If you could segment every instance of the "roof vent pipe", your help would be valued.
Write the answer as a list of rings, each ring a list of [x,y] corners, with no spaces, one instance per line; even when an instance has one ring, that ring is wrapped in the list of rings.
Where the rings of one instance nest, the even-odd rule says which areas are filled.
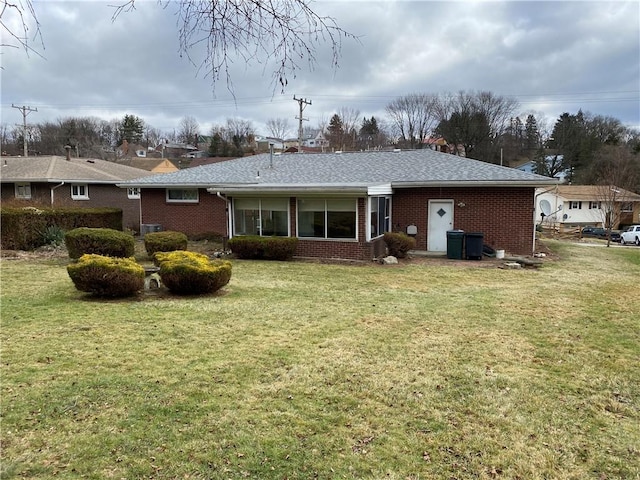
[[[273,166],[273,153],[274,145],[273,143],[269,143],[270,157],[270,167],[272,170]]]
[[[66,155],[66,160],[69,161],[71,160],[71,156],[70,152],[72,147],[69,145],[65,145]]]

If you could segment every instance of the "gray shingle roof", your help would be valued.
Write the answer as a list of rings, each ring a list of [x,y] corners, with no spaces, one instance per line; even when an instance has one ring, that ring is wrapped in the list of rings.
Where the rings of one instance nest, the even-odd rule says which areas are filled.
[[[314,187],[328,189],[361,189],[377,185],[390,184],[395,188],[426,185],[444,186],[449,185],[507,185],[540,186],[558,183],[555,179],[466,158],[424,149],[426,150],[313,154],[289,154],[275,155],[271,158],[269,154],[257,155],[134,180],[122,185],[146,187],[208,187],[221,189],[283,190]]]
[[[102,183],[113,184],[154,174],[148,171],[98,159],[73,158],[69,160],[61,156],[43,156],[39,157],[0,157],[0,179],[3,183],[14,182],[55,182],[70,181],[92,183]]]

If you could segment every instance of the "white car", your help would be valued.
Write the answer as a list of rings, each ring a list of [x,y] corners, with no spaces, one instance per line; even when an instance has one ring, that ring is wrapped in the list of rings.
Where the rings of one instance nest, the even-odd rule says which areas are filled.
[[[640,247],[640,225],[633,225],[629,227],[628,226],[627,230],[621,233],[621,244],[629,244],[634,243]]]

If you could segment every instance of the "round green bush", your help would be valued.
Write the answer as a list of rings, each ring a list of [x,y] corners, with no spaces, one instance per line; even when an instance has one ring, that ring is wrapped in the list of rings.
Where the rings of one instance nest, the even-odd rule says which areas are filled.
[[[229,261],[221,260],[211,260],[205,255],[193,252],[183,251],[175,251],[171,252],[159,252],[154,255],[154,262],[160,267],[159,274],[163,284],[173,293],[181,295],[191,295],[213,293],[227,284],[231,278],[232,266]]]
[[[157,252],[167,252],[179,250],[187,250],[188,240],[187,236],[183,233],[175,231],[163,231],[161,232],[153,232],[145,234],[144,239],[144,243],[147,254],[150,256]]]
[[[134,256],[135,252],[135,242],[132,235],[116,230],[105,228],[97,228],[81,227],[68,231],[65,235],[65,242],[70,258],[75,259],[79,258],[85,254],[92,254],[125,258]]]
[[[84,254],[78,261],[67,266],[68,273],[75,286],[78,290],[102,297],[122,297],[131,296],[144,288],[145,272],[143,267],[132,258],[118,258],[92,254]]]

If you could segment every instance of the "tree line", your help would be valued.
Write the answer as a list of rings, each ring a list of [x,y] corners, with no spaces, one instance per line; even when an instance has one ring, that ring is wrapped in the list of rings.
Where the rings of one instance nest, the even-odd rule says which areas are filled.
[[[564,113],[553,122],[534,112],[517,113],[520,106],[515,99],[486,92],[461,92],[437,94],[415,93],[397,97],[386,105],[384,118],[362,116],[358,110],[345,107],[339,109],[327,120],[321,118],[316,128],[305,127],[305,138],[322,132],[329,143],[329,150],[357,151],[391,147],[412,149],[431,148],[492,163],[508,165],[530,161],[534,162],[536,173],[551,176],[564,172],[572,183],[592,183],[602,176],[602,165],[610,158],[627,158],[633,178],[638,177],[638,161],[640,149],[640,132],[624,126],[618,119],[586,112]],[[255,149],[256,131],[252,121],[229,117],[224,124],[216,125],[203,136],[197,120],[190,116],[183,117],[175,130],[163,132],[145,123],[143,119],[134,115],[126,115],[120,119],[108,121],[91,117],[74,117],[34,125],[26,130],[30,154],[65,154],[65,145],[71,146],[77,156],[111,159],[118,154],[118,147],[125,141],[145,147],[157,147],[162,141],[188,144],[213,156],[240,156]],[[20,154],[22,150],[23,128],[1,125],[0,132],[3,154]],[[270,118],[265,124],[268,135],[282,140],[298,135],[287,118]],[[640,191],[638,181],[632,190]]]

